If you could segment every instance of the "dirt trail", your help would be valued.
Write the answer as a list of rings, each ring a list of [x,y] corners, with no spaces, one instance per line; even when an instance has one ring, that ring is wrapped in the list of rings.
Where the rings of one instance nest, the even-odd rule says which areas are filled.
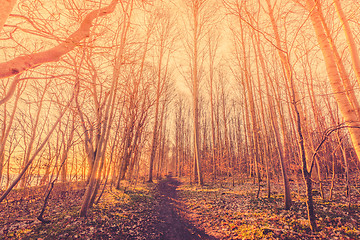
[[[167,178],[159,182],[156,188],[156,191],[159,195],[159,199],[160,203],[157,210],[159,214],[160,219],[164,228],[164,232],[163,239],[173,240],[202,239],[209,239],[214,240],[218,238],[208,235],[202,230],[198,229],[192,224],[183,217],[186,216],[187,212],[183,203],[179,199],[177,195],[177,188],[181,183],[175,179],[171,176],[167,176]]]

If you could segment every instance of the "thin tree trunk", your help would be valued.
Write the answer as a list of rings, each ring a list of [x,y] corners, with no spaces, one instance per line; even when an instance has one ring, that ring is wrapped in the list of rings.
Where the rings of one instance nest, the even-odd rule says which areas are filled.
[[[73,96],[72,99],[70,101],[63,110],[57,120],[52,127],[50,131],[47,135],[43,141],[33,154],[32,156],[27,163],[23,168],[19,175],[17,177],[4,193],[1,195],[0,199],[0,203],[4,200],[11,191],[18,183],[24,175],[32,163],[43,148],[47,143],[53,132],[54,131],[61,120],[62,117],[70,106],[72,101],[73,101]]]
[[[0,184],[1,184],[3,173],[4,162],[5,156],[5,149],[6,143],[8,139],[12,126],[17,108],[19,97],[20,99],[21,91],[19,90],[16,96],[12,112],[8,123],[6,123],[6,119],[4,119],[4,123],[3,130],[0,140]],[[4,114],[6,114],[6,105],[4,105]],[[15,77],[18,78],[19,76]]]
[[[249,102],[250,113],[252,124],[252,133],[254,148],[254,156],[255,154],[254,163],[254,168],[258,186],[257,197],[259,197],[261,185],[260,165],[260,141],[258,121],[256,117],[256,109],[255,105],[253,89],[253,85],[251,82],[251,76],[249,73],[250,66],[247,60],[248,56],[247,57],[246,51],[244,31],[241,18],[239,20],[241,31],[242,56],[237,56],[239,66],[241,66],[241,59],[243,60],[244,82],[244,86],[247,91],[247,98]]]
[[[30,139],[27,147],[25,153],[23,164],[26,166],[30,160],[30,158],[33,147],[34,144],[37,131],[38,124],[40,119],[40,115],[42,108],[43,100],[45,96],[46,90],[49,85],[49,82],[47,82],[39,101],[39,104],[35,119],[35,121],[32,127],[32,130],[30,135]],[[24,176],[22,178],[20,182],[20,185],[21,187],[25,187],[26,186],[28,181],[28,177],[26,172],[24,172]]]
[[[210,35],[209,36],[208,44],[209,56],[210,59],[209,64],[209,71],[210,91],[210,105],[211,123],[212,151],[212,166],[213,178],[215,181],[216,177],[216,147],[217,145],[216,140],[215,129],[214,110],[213,89],[214,89],[213,85],[214,79],[214,59],[216,54],[217,46],[215,44],[213,48],[211,44],[212,43]]]
[[[278,124],[277,118],[275,112],[275,108],[273,98],[270,92],[267,74],[266,73],[266,68],[264,60],[261,49],[260,48],[260,42],[258,38],[256,42],[257,48],[257,50],[260,62],[263,72],[265,81],[266,93],[267,96],[270,115],[271,126],[273,130],[275,137],[276,147],[278,152],[283,181],[284,191],[284,197],[285,209],[288,210],[290,209],[292,203],[291,200],[291,194],[288,177],[287,174],[287,168],[285,163],[285,159],[284,155],[283,150],[284,143],[281,143],[281,138],[279,133]],[[282,140],[285,141],[285,139]]]
[[[307,206],[308,218],[312,232],[317,230],[316,219],[314,210],[314,206],[312,192],[312,186],[311,173],[309,173],[307,165],[307,161],[305,152],[304,141],[302,134],[301,120],[299,112],[297,111],[297,107],[296,103],[294,103],[296,116],[297,130],[298,135],[299,139],[300,151],[300,155],[302,162],[302,170],[304,179],[306,183],[307,201]]]
[[[199,114],[199,90],[198,67],[198,47],[199,41],[198,43],[199,31],[199,12],[200,4],[196,0],[192,9],[193,13],[194,23],[193,36],[193,45],[194,43],[193,50],[193,67],[192,72],[193,80],[193,100],[194,134],[194,159],[196,172],[195,176],[197,176],[197,182],[199,185],[203,185],[203,181],[201,165],[200,154],[200,137]]]

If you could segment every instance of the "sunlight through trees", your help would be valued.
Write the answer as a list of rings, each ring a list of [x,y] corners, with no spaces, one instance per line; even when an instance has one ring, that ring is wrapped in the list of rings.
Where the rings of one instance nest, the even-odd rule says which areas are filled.
[[[307,205],[308,225],[314,233],[321,228],[316,211],[316,202],[334,199],[334,187],[346,186],[340,195],[346,197],[348,205],[356,204],[350,196],[359,193],[360,141],[360,115],[359,94],[360,84],[359,29],[360,14],[355,1],[327,0],[322,1],[250,0],[192,0],[152,1],[126,0],[88,1],[66,0],[12,1],[1,1],[0,18],[0,195],[1,203],[15,190],[47,185],[47,196],[39,219],[45,222],[46,208],[55,183],[84,183],[86,187],[79,210],[81,217],[86,217],[109,189],[121,190],[127,184],[147,183],[154,184],[169,174],[192,184],[203,185],[230,182],[232,187],[241,186],[248,180],[254,183],[253,193],[256,199],[266,198],[270,201],[277,194],[282,194],[284,209],[291,211],[294,202],[304,201]],[[280,183],[282,191],[275,189]]]

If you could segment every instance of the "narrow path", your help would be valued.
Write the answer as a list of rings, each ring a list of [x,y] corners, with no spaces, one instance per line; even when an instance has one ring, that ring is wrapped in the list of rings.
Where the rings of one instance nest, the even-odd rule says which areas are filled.
[[[177,192],[177,188],[181,183],[175,179],[171,176],[167,176],[167,178],[159,182],[156,188],[156,190],[159,195],[159,199],[160,203],[157,210],[164,229],[163,239],[172,240],[180,240],[195,239],[193,240],[205,239],[216,240],[217,238],[208,235],[202,230],[198,229],[192,224],[183,217],[187,213],[184,204],[178,199]]]

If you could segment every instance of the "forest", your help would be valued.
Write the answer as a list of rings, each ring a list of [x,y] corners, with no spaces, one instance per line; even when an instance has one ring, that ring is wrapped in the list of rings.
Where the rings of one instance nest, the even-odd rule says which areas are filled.
[[[355,0],[76,0],[0,0],[0,138],[0,239],[273,239],[360,239],[360,55],[360,2]]]

